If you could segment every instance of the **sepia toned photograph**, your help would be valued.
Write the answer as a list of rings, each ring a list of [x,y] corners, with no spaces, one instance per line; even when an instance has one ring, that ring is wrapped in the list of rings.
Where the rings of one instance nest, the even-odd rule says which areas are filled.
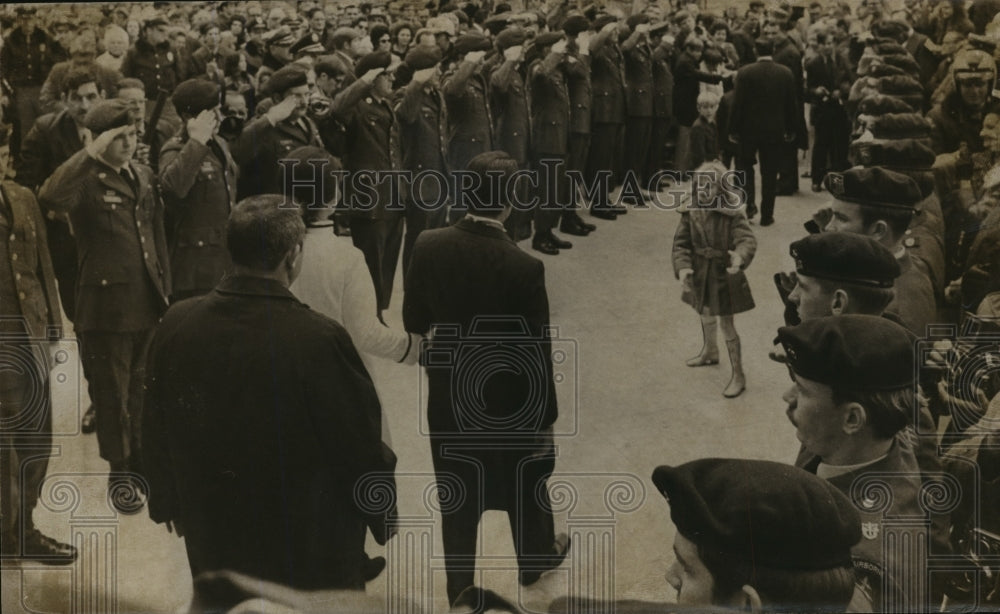
[[[261,613],[408,614],[891,613],[1000,612],[1000,0],[210,0],[157,2],[3,3],[0,12],[0,609],[4,614]]]

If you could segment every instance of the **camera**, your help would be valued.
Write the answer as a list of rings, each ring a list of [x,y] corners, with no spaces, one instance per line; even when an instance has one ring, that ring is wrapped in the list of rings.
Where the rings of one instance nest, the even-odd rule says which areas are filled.
[[[547,326],[538,334],[533,334],[526,319],[519,316],[480,316],[473,319],[466,330],[458,324],[440,324],[435,326],[432,339],[422,342],[421,361],[429,377],[440,381],[447,378],[455,434],[496,434],[500,432],[534,432],[540,429],[551,408],[556,408],[556,395],[560,400],[560,415],[575,414],[577,402],[577,348],[574,340],[559,338],[557,327]]]
[[[332,107],[332,100],[322,95],[314,93],[309,99],[307,103],[308,113],[313,117],[322,117],[328,114]]]

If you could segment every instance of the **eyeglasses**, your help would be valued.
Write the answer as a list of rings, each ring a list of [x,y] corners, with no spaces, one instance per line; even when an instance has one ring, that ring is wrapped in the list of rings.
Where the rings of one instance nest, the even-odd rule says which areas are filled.
[[[387,37],[386,37],[379,39],[378,43],[390,43],[391,41],[391,39]]]

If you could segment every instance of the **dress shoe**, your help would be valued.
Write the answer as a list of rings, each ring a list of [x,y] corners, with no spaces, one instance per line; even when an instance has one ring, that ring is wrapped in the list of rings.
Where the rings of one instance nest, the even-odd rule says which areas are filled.
[[[91,404],[83,415],[81,422],[81,432],[84,434],[90,434],[96,432],[96,423],[97,419],[96,410],[93,404]]]
[[[748,219],[752,219],[756,216],[758,212],[758,208],[752,204],[748,204],[746,211],[746,215]]]
[[[760,226],[765,227],[774,224],[774,219],[775,218],[771,217],[766,218],[762,217],[760,221]]]
[[[624,215],[628,213],[628,208],[623,205],[613,205],[611,208],[612,211],[619,215]]]
[[[565,221],[560,224],[560,231],[570,235],[583,237],[589,235],[590,231],[579,224],[572,221],[567,222]]]
[[[567,554],[571,545],[571,538],[565,533],[561,533],[556,536],[552,555],[541,559],[537,563],[533,562],[529,564],[531,569],[521,569],[519,572],[519,584],[522,586],[529,586],[537,582],[544,573],[553,569],[561,565]]]
[[[378,556],[373,558],[369,557],[362,567],[363,577],[366,583],[376,579],[386,567],[386,559],[382,556]]]
[[[138,477],[132,474],[113,472],[109,475],[108,486],[108,498],[113,508],[123,515],[132,515],[138,513],[146,505],[147,495],[145,486]]]
[[[592,207],[590,211],[591,215],[600,219],[608,220],[613,221],[618,218],[618,214],[609,208],[602,208]]]
[[[597,230],[597,226],[586,222],[574,211],[566,216],[563,220],[563,222],[569,221],[581,227],[589,232]]]
[[[813,183],[815,184],[812,184],[812,190],[815,194],[816,193],[822,192],[823,188],[820,184]]]
[[[550,239],[544,237],[540,238],[536,237],[532,242],[532,248],[535,250],[548,255],[559,255],[560,249],[553,244]]]
[[[551,242],[556,248],[561,249],[570,249],[573,247],[572,242],[566,241],[551,233],[550,232],[548,237]]]
[[[77,559],[78,553],[76,548],[69,544],[65,544],[43,534],[32,526],[21,537],[16,529],[2,535],[3,544],[2,551],[3,557],[38,562],[48,565],[70,565]]]

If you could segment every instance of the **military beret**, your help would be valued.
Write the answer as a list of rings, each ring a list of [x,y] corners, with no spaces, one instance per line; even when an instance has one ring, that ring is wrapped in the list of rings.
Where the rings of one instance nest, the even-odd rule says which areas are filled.
[[[900,43],[893,41],[874,39],[870,45],[871,48],[877,55],[904,54],[908,53]]]
[[[920,69],[915,59],[909,53],[894,53],[878,56],[882,63],[898,68],[907,74],[913,76],[918,76],[920,73]]]
[[[893,254],[876,240],[864,235],[840,232],[827,232],[810,235],[791,244],[790,255],[794,259],[797,273],[807,276],[875,288],[892,288],[896,279],[901,273],[899,264]]]
[[[564,34],[561,32],[544,32],[535,36],[533,40],[533,46],[540,49],[541,48],[552,45],[559,41],[564,39]]]
[[[488,31],[491,35],[495,36],[505,29],[507,27],[509,20],[509,13],[504,14],[494,15],[486,20],[483,25],[484,29]]]
[[[589,30],[591,25],[589,20],[583,15],[578,13],[574,13],[567,16],[567,17],[563,22],[561,28],[568,36],[574,36],[584,31]]]
[[[891,113],[910,113],[914,112],[914,108],[898,97],[881,94],[860,99],[857,108],[857,114],[875,115],[876,116]]]
[[[904,327],[886,318],[872,315],[844,314],[808,320],[796,326],[778,328],[778,341],[785,350],[789,365],[796,375],[828,386],[858,391],[894,390],[913,386],[915,367],[914,336]]]
[[[455,54],[462,56],[470,52],[479,51],[488,51],[492,48],[492,44],[490,40],[487,36],[481,34],[469,32],[458,37],[454,43],[453,50]]]
[[[841,173],[828,173],[824,180],[824,185],[833,197],[839,200],[869,206],[899,209],[912,209],[922,198],[919,187],[913,179],[903,174],[878,167],[870,168],[853,168]]]
[[[850,144],[849,160],[854,164],[872,167],[876,166],[888,168],[909,169],[930,169],[935,160],[935,155],[932,149],[919,139],[907,138],[895,138],[887,140],[863,141],[856,141]]]
[[[171,99],[177,112],[183,116],[196,116],[201,112],[215,107],[220,104],[220,87],[216,82],[206,79],[189,79],[179,84],[173,92]]]
[[[649,30],[650,34],[659,34],[669,29],[670,25],[671,25],[669,21],[662,21],[658,23],[652,23]]]
[[[355,76],[360,77],[367,73],[368,71],[379,68],[388,68],[392,61],[392,54],[386,51],[376,51],[367,54],[359,59],[355,67]]]
[[[643,13],[632,15],[627,18],[626,23],[630,30],[634,31],[637,26],[643,24],[649,24],[649,17]]]
[[[879,38],[885,38],[900,42],[906,39],[909,31],[909,27],[906,23],[896,20],[879,20],[871,25],[871,31],[873,35]]]
[[[914,138],[918,139],[930,137],[932,129],[932,123],[919,113],[890,113],[873,117],[868,124],[868,130],[872,132],[873,136],[878,139],[897,139]]]
[[[289,28],[283,26],[271,32],[266,36],[264,38],[264,42],[273,46],[291,46],[295,41],[294,36]]]
[[[514,46],[523,45],[527,39],[527,34],[525,30],[517,26],[512,26],[507,28],[495,37],[495,43],[498,49],[502,51]]]
[[[412,70],[422,70],[433,67],[441,62],[442,58],[442,54],[439,46],[435,45],[421,45],[411,48],[405,57],[405,62]]]
[[[95,137],[99,134],[115,128],[132,124],[133,120],[131,113],[132,105],[125,100],[117,99],[108,99],[96,103],[86,114],[84,118],[84,124],[92,133]]]
[[[878,78],[876,86],[879,92],[885,94],[898,96],[913,95],[923,95],[923,89],[919,81],[909,76],[891,76],[887,77]]]
[[[668,500],[671,519],[680,534],[698,546],[745,565],[789,571],[825,570],[852,566],[851,547],[862,538],[860,517],[851,501],[828,481],[795,466],[769,461],[707,458],[686,463],[677,467],[659,466],[653,471],[652,480],[656,487]]]
[[[308,81],[307,68],[298,64],[288,64],[273,73],[265,85],[262,92],[266,95],[280,95],[292,88],[308,85]]]
[[[596,31],[600,31],[606,26],[611,23],[615,23],[619,20],[613,15],[605,13],[597,16],[593,22],[593,26]]]

